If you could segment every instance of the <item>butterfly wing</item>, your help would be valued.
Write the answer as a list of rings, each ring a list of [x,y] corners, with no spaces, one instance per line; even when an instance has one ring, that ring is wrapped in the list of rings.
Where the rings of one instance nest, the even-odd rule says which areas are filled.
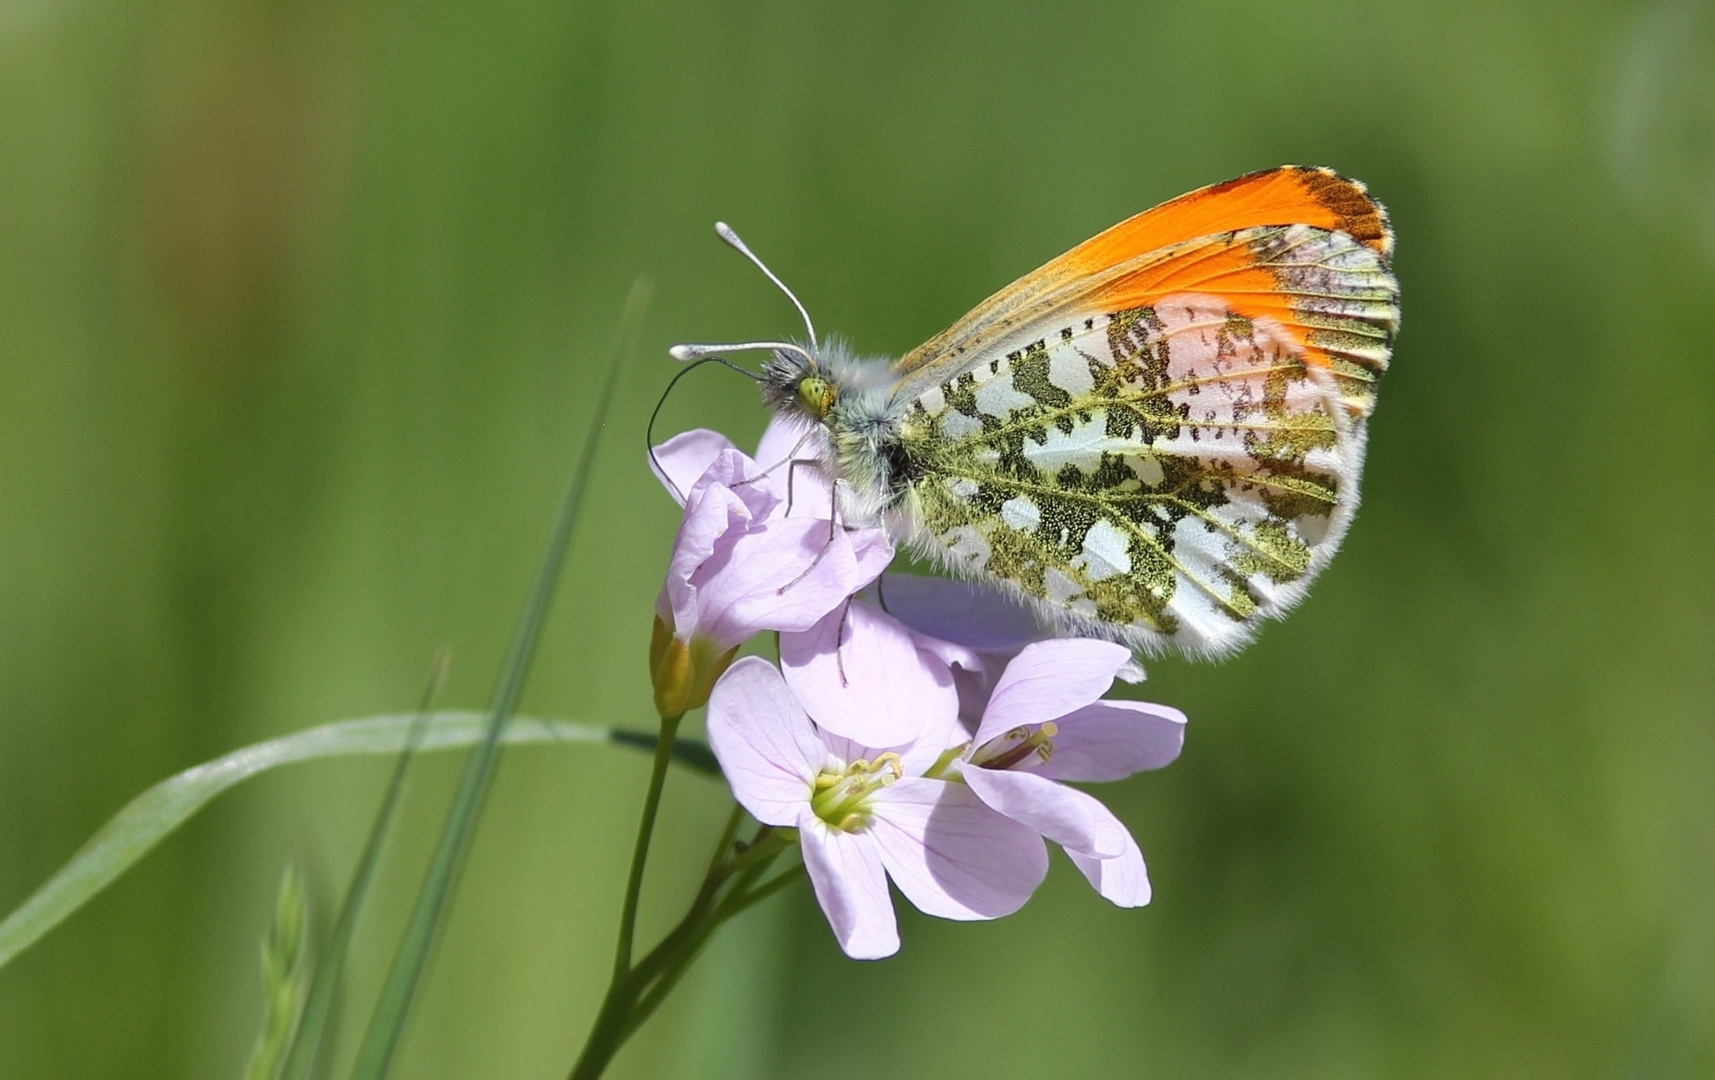
[[[958,572],[1001,580],[1054,614],[1071,630],[1122,639],[1149,653],[1175,648],[1193,655],[1218,657],[1247,643],[1261,619],[1285,613],[1332,555],[1356,506],[1367,418],[1398,320],[1397,286],[1386,264],[1391,241],[1381,209],[1356,184],[1317,170],[1283,169],[1195,192],[1115,227],[1010,287],[895,367],[907,409],[900,435],[912,478],[904,514],[915,546]],[[1170,237],[1161,248],[1132,248]]]
[[[1358,346],[1358,364],[1385,369],[1387,345],[1398,320],[1396,287],[1384,310],[1348,311],[1355,297],[1328,296],[1313,266],[1286,264],[1264,267],[1229,245],[1225,252],[1199,244],[1198,259],[1174,259],[1189,243],[1257,227],[1299,225],[1343,234],[1371,252],[1384,270],[1393,250],[1393,236],[1384,208],[1370,197],[1362,184],[1322,168],[1286,166],[1250,174],[1194,191],[1139,214],[1095,236],[995,293],[953,325],[902,357],[892,368],[904,394],[915,395],[1008,350],[1003,346],[1008,338],[1026,337],[1039,324],[1082,309],[1113,310],[1140,305],[1171,291],[1222,292],[1251,317],[1268,317],[1293,331],[1314,362],[1328,362],[1346,346]],[[1386,327],[1381,350],[1370,346],[1379,327]],[[1364,336],[1365,342],[1344,341],[1341,333]]]

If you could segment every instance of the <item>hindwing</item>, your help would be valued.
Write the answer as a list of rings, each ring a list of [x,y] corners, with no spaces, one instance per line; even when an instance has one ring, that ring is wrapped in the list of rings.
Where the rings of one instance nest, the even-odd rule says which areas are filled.
[[[915,546],[957,573],[999,579],[1076,631],[1117,638],[1150,653],[1171,646],[1198,657],[1223,655],[1247,643],[1262,617],[1277,616],[1294,604],[1338,544],[1357,502],[1366,422],[1397,321],[1397,290],[1380,249],[1339,231],[1295,225],[1241,229],[1191,241],[1137,262],[1124,276],[1081,291],[1082,303],[1054,308],[992,337],[953,377],[911,395],[899,434],[912,477],[901,508]]]

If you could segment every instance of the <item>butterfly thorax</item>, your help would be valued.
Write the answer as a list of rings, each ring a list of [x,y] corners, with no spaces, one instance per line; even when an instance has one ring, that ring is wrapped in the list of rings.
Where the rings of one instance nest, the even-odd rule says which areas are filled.
[[[857,357],[840,341],[830,341],[798,351],[777,350],[763,368],[762,392],[767,403],[776,413],[797,419],[820,432],[824,444],[801,456],[823,458],[825,466],[842,483],[847,512],[857,520],[876,518],[898,503],[921,472],[902,429],[908,406],[893,393],[889,359]]]

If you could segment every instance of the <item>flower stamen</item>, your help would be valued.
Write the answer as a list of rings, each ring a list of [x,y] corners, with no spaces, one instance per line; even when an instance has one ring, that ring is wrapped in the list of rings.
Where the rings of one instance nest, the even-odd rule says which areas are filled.
[[[825,770],[816,777],[812,784],[811,807],[818,817],[836,829],[845,832],[859,831],[868,824],[870,813],[869,801],[872,795],[903,777],[903,763],[897,752],[884,752],[873,760],[857,759],[840,771]]]
[[[999,770],[1009,769],[1024,763],[1036,755],[1043,763],[1052,759],[1053,741],[1059,730],[1058,725],[1052,722],[1046,722],[1033,729],[1028,725],[1021,725],[988,742],[971,757],[972,764]]]

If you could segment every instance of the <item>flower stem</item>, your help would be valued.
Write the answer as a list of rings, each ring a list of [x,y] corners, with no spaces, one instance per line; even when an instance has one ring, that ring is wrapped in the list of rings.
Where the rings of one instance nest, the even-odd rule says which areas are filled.
[[[735,802],[725,827],[712,853],[705,877],[712,880],[716,869],[725,859],[732,848],[744,814],[743,806]]]
[[[636,1000],[635,971],[631,964],[637,910],[648,852],[673,745],[682,714],[662,716],[647,793],[636,839],[623,904],[614,964],[609,986],[584,1049],[571,1075],[574,1080],[598,1077],[624,1041],[626,1024]]]
[[[648,789],[634,849],[623,906],[615,959],[613,980],[617,985],[630,971],[636,916],[646,861],[675,736],[683,714],[662,717]]]
[[[765,884],[740,894],[736,890],[710,914],[682,948],[682,953],[660,976],[634,1006],[624,1030],[624,1036],[628,1037],[642,1025],[675,987],[715,930],[727,921],[803,877],[806,868],[800,863],[777,875]],[[760,876],[768,867],[766,861],[746,876],[753,880]]]
[[[630,963],[631,929],[634,923],[637,889],[661,785],[652,781],[622,924],[623,966],[618,965],[581,1056],[570,1074],[570,1080],[597,1080],[624,1042],[638,1029],[673,990],[718,926],[803,876],[802,864],[792,867],[759,887],[755,886],[791,840],[764,825],[740,853],[724,859],[740,819],[736,812],[726,826],[701,888],[682,920],[651,950],[634,965]],[[669,722],[663,721],[664,737],[670,736]],[[730,881],[731,887],[717,901],[717,896]]]

